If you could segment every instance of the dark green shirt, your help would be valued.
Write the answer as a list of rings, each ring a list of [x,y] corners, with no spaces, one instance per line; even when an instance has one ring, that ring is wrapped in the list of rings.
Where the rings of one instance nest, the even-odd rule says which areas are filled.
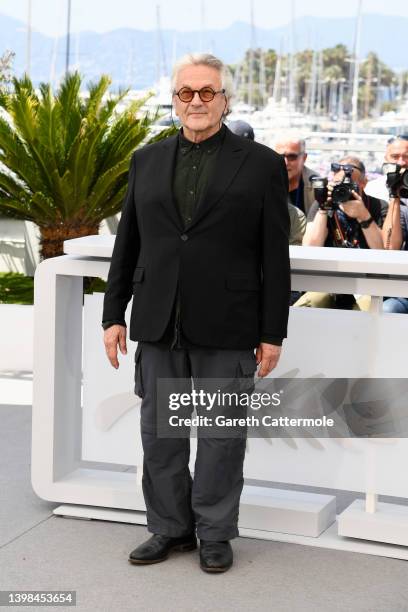
[[[190,224],[194,213],[205,192],[206,187],[215,165],[217,154],[225,134],[225,125],[218,132],[207,139],[199,143],[194,143],[185,138],[181,128],[178,138],[178,146],[173,178],[173,196],[185,227]]]

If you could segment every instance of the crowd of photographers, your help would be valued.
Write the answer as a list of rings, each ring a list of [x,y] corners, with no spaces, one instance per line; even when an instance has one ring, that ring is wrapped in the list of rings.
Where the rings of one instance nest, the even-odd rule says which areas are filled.
[[[375,249],[408,250],[408,133],[390,139],[387,144],[382,168],[383,176],[368,182],[364,163],[356,156],[346,156],[331,165],[331,178],[320,177],[305,165],[307,157],[305,141],[292,135],[282,136],[272,147],[284,157],[288,174],[289,188],[289,199],[288,203],[291,222],[290,244],[310,246]],[[370,310],[370,296],[341,295],[316,292],[292,292],[292,305],[299,306]],[[383,311],[408,314],[408,297],[386,297],[383,304]],[[231,125],[234,132],[240,133],[238,126]],[[242,122],[240,122],[241,135],[245,136]]]

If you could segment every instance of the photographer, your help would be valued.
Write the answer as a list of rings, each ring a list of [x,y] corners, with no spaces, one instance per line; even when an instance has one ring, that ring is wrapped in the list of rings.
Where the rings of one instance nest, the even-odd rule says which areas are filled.
[[[304,164],[307,160],[306,141],[299,135],[291,133],[286,134],[281,134],[274,143],[273,149],[284,157],[285,162],[288,174],[289,188],[289,203],[307,215],[314,201],[313,189],[310,181],[310,177],[316,174]]]
[[[383,236],[384,248],[394,250],[407,249],[406,242],[406,231],[408,220],[408,197],[407,188],[400,184],[404,170],[408,169],[408,134],[402,134],[388,140],[384,158],[383,175],[367,184],[365,188],[365,193],[370,196],[374,196],[389,201],[389,209],[383,225]],[[392,177],[392,165],[396,169],[400,176],[396,176]]]
[[[408,134],[401,134],[401,135],[393,137],[388,140],[384,158],[384,163],[397,164],[404,168],[408,168]],[[386,183],[388,178],[384,175],[368,182],[364,190],[367,195],[388,201],[389,199],[389,190]],[[402,204],[408,205],[408,197],[400,199]]]
[[[305,167],[304,163],[307,157],[305,150],[305,141],[299,138],[287,136],[283,136],[283,140],[278,142],[275,148],[276,151],[283,155],[288,173],[289,190],[288,199],[288,204],[290,223],[289,245],[301,245],[306,227],[306,217],[303,211],[306,203],[309,208],[313,201],[313,190],[308,177],[313,175],[312,171]],[[250,124],[241,120],[229,121],[227,125],[231,131],[237,135],[251,140],[255,140],[254,130]],[[291,303],[299,298],[299,292],[292,292]],[[304,190],[304,178],[308,186],[305,192]],[[298,201],[298,206],[294,204]]]
[[[383,245],[381,229],[382,222],[386,214],[387,206],[386,202],[367,196],[364,191],[367,181],[364,165],[360,159],[348,155],[338,163],[332,163],[333,180],[326,184],[326,179],[318,179],[314,181],[316,199],[309,212],[307,218],[308,222],[302,245],[307,246],[325,246],[330,247],[383,249]],[[357,304],[353,295],[339,295],[311,292],[307,292],[296,302],[295,306],[350,308],[368,310],[370,300],[365,296],[361,296]]]
[[[390,140],[387,146],[383,168],[384,176],[368,184],[366,191],[377,190],[381,187],[388,192],[389,200],[388,212],[382,229],[384,248],[394,250],[408,250],[408,135],[401,135]],[[384,300],[383,307],[384,312],[408,314],[408,297],[391,297]]]

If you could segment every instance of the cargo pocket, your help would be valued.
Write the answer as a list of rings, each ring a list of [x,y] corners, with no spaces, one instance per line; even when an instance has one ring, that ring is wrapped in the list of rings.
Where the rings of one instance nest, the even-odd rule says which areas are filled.
[[[252,393],[255,387],[254,380],[254,375],[257,368],[256,359],[255,354],[252,357],[240,359],[238,365],[238,376],[240,380],[240,390],[248,393]]]
[[[254,355],[253,359],[251,358],[240,359],[239,361],[239,365],[242,377],[250,376],[253,376],[255,372],[257,367],[255,355]]]
[[[135,379],[134,393],[142,399],[143,399],[144,395],[143,383],[142,370],[142,347],[140,343],[139,343],[135,352],[135,370],[134,381]]]

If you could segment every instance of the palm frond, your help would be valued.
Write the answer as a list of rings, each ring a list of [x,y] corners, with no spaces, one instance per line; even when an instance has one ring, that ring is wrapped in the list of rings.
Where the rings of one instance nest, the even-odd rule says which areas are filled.
[[[176,127],[171,126],[171,127],[163,129],[161,132],[155,135],[148,140],[147,140],[146,144],[152,144],[174,135],[179,131]]]
[[[123,90],[113,97],[109,95],[110,76],[103,75],[98,82],[90,85],[88,98],[81,93],[81,76],[75,72],[66,76],[55,95],[48,83],[41,83],[37,94],[28,75],[13,80],[13,90],[0,93],[0,105],[6,112],[0,119],[0,164],[5,165],[0,167],[0,213],[33,221],[38,224],[42,233],[42,252],[44,256],[62,253],[57,243],[63,239],[64,231],[71,237],[73,232],[88,232],[96,228],[101,220],[118,212],[126,191],[130,159],[134,150],[146,142],[155,142],[171,133],[173,129],[165,130],[159,135],[149,139],[149,128],[156,115],[141,114],[141,108],[146,101],[145,97],[128,104],[125,111],[118,111],[129,90]],[[48,249],[43,246],[48,240]]]
[[[113,189],[118,180],[122,177],[127,174],[129,165],[128,159],[123,159],[112,168],[110,168],[98,178],[88,199],[88,202],[86,214],[86,218],[91,217],[95,211],[101,208],[106,199],[110,197],[113,192]]]
[[[78,72],[74,72],[67,75],[56,94],[55,104],[57,109],[56,114],[61,125],[63,147],[65,154],[70,148],[81,123],[82,115],[81,101],[80,96],[81,78]]]
[[[24,183],[18,180],[14,175],[0,171],[0,190],[5,194],[10,197],[14,197],[17,199],[21,197],[26,194],[26,189]]]
[[[99,114],[101,107],[104,95],[106,94],[111,83],[111,78],[106,75],[102,75],[98,83],[89,83],[88,87],[89,93],[89,97],[87,102],[85,106],[85,112],[86,116],[91,117],[95,117]]]
[[[41,176],[39,175],[37,166],[35,162],[20,137],[19,132],[11,127],[7,121],[0,117],[0,161],[13,173],[23,181],[31,191],[44,188],[44,183]]]
[[[49,84],[40,83],[41,99],[41,103],[38,108],[37,114],[38,118],[37,133],[40,144],[45,148],[53,159],[54,163],[61,173],[64,171],[65,155],[64,146],[64,128],[61,120],[60,107],[57,105]]]

